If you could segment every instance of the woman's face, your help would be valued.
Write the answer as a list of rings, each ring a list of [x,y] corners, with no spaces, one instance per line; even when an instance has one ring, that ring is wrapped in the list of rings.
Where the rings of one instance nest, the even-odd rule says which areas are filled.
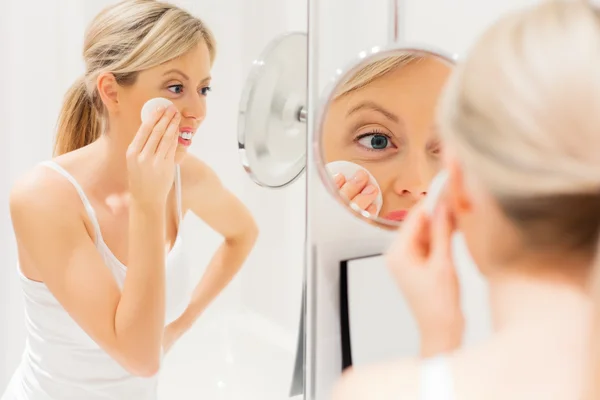
[[[365,167],[379,183],[383,198],[383,203],[379,217],[392,220],[402,220],[407,211],[425,194],[431,180],[441,166],[441,147],[434,123],[435,110],[439,95],[451,71],[451,67],[436,58],[427,57],[400,67],[373,81],[364,87],[337,98],[330,106],[325,120],[322,143],[326,163],[345,159]]]
[[[141,123],[141,110],[144,104],[152,98],[161,97],[168,99],[173,102],[181,114],[180,133],[191,132],[194,136],[206,115],[206,98],[210,88],[210,76],[211,64],[209,52],[206,44],[202,42],[196,47],[180,57],[158,66],[139,73],[135,84],[123,87],[119,97],[123,100],[120,107],[120,118],[128,131],[135,135]],[[176,162],[181,162],[193,140],[184,140],[180,137],[175,159]]]

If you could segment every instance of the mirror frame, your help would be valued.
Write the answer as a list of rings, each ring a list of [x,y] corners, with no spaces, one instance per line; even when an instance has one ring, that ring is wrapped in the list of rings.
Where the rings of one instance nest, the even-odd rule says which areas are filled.
[[[346,64],[344,68],[338,68],[320,97],[317,112],[317,130],[312,137],[313,154],[317,155],[314,160],[318,175],[327,192],[340,204],[354,216],[381,229],[396,230],[403,224],[372,216],[339,194],[339,190],[335,186],[325,167],[322,140],[325,117],[328,107],[332,100],[336,89],[346,77],[356,73],[362,68],[367,60],[375,60],[379,58],[384,58],[400,51],[429,53],[440,58],[455,68],[459,59],[457,54],[446,51],[434,46],[417,43],[407,43],[400,42],[387,46],[376,46],[368,50],[364,50]]]
[[[304,161],[302,166],[293,176],[283,183],[277,184],[270,184],[263,181],[257,172],[256,167],[250,160],[247,148],[247,130],[246,123],[248,119],[248,108],[249,100],[257,89],[256,82],[263,72],[265,65],[265,61],[272,53],[276,48],[291,37],[302,36],[306,41],[305,53],[308,60],[308,36],[306,32],[293,30],[285,32],[276,36],[269,41],[254,60],[243,82],[244,85],[238,102],[237,117],[237,142],[238,152],[243,169],[254,183],[261,187],[271,189],[282,189],[292,184],[298,180],[306,170],[307,158],[307,149],[305,146],[303,157]],[[304,121],[304,137],[306,138],[308,134],[308,121]],[[308,91],[308,63],[305,67],[306,83],[306,91]],[[308,95],[306,95],[304,101],[304,110],[306,110],[306,106]]]

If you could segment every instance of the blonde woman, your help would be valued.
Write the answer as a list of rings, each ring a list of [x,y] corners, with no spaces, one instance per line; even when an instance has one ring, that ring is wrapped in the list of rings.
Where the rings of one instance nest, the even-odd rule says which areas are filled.
[[[93,21],[86,34],[84,48],[85,74],[68,92],[59,122],[55,159],[36,167],[16,184],[11,193],[10,208],[18,248],[27,326],[27,343],[23,358],[2,400],[59,400],[155,399],[157,378],[162,356],[191,325],[234,276],[250,252],[258,231],[246,208],[221,183],[212,169],[186,151],[206,114],[206,97],[210,89],[210,74],[215,55],[215,39],[203,22],[175,6],[151,0],[126,0],[103,10]],[[184,260],[181,221],[189,210],[225,237],[197,287],[189,283],[189,266]],[[156,109],[150,121],[140,125],[141,105],[154,96],[169,98],[176,107]]]
[[[417,53],[389,56],[369,63],[343,83],[335,95],[326,115],[323,133],[323,149],[326,162],[344,160],[356,163],[367,169],[377,181],[382,192],[383,204],[379,215],[387,220],[402,221],[410,208],[424,196],[431,180],[441,167],[441,147],[434,121],[435,108],[442,89],[451,71],[451,67],[435,57]],[[373,214],[376,208],[374,202],[378,195],[377,187],[368,184],[368,175],[361,171],[347,181],[341,173],[334,178],[340,193],[362,209]]]
[[[405,360],[347,371],[335,390],[334,399],[509,400],[598,400],[599,332],[592,327],[599,306],[594,275],[599,256],[600,206],[600,68],[600,12],[583,1],[551,1],[504,17],[485,33],[453,75],[443,97],[439,118],[450,182],[439,209],[430,220],[419,205],[411,213],[386,259],[412,310],[421,332],[421,359]],[[460,308],[459,289],[451,256],[450,235],[455,228],[461,231],[470,252],[489,284],[494,332],[488,340],[469,348],[459,349],[465,324]]]

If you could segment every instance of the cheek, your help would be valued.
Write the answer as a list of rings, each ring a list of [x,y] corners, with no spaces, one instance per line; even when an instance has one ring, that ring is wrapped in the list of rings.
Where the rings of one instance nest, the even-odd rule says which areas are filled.
[[[393,187],[394,183],[399,179],[402,179],[403,172],[401,172],[398,168],[400,164],[397,159],[388,159],[379,161],[360,164],[368,170],[374,177],[384,192],[388,188]]]
[[[120,101],[120,118],[125,121],[128,126],[135,123],[139,126],[141,123],[141,111],[144,101],[143,101],[135,96],[130,95],[128,96],[123,96]]]
[[[454,255],[453,257],[457,263],[464,263],[468,259],[479,272],[483,275],[487,275],[488,271],[486,267],[491,262],[488,259],[488,255],[484,247],[487,243],[483,243],[484,239],[479,236],[474,232],[461,230],[460,235],[454,237],[453,244],[453,249]]]
[[[443,164],[440,158],[436,158],[432,158],[428,163],[428,173],[427,177],[429,182],[431,182],[436,175],[442,170],[443,166]]]
[[[153,90],[149,90],[148,84],[144,83],[140,83],[135,85],[128,90],[123,97],[123,109],[128,111],[131,116],[139,117],[143,106],[146,102],[156,97],[161,97],[159,93]]]
[[[340,142],[342,132],[333,128],[331,124],[328,121],[323,128],[322,135],[320,139],[320,146],[322,146],[324,156],[326,161],[343,159],[347,159],[346,154],[346,149]]]

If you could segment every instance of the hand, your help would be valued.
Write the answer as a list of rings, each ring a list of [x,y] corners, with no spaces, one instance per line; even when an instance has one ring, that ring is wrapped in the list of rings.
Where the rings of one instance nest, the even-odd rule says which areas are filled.
[[[183,323],[183,320],[177,319],[165,327],[163,338],[163,354],[166,354],[172,347],[175,342],[189,329],[188,325]]]
[[[130,188],[132,197],[137,203],[144,204],[161,205],[165,203],[174,179],[175,163],[174,159],[178,143],[180,114],[172,104],[167,108],[161,107],[156,110],[149,121],[142,124],[127,151],[127,164]]]
[[[357,205],[360,209],[368,212],[371,214],[375,214],[377,208],[374,202],[378,195],[378,188],[375,186],[370,184],[368,175],[364,171],[360,170],[348,181],[343,174],[335,174],[334,179],[335,183],[341,195]]]
[[[412,209],[386,255],[386,263],[400,288],[417,322],[421,335],[421,352],[423,357],[429,357],[439,353],[453,351],[461,345],[464,328],[464,319],[460,305],[460,293],[459,284],[451,252],[451,235],[454,229],[454,222],[452,216],[445,205],[441,203],[432,219],[428,216],[421,202]]]

